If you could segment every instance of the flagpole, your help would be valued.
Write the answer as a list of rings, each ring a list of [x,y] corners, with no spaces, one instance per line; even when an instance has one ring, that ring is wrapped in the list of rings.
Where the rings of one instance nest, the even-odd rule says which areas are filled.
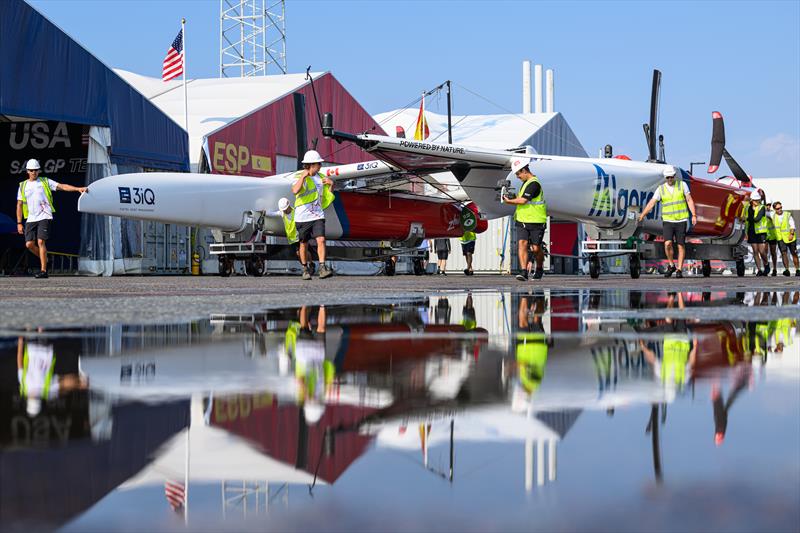
[[[187,92],[186,79],[187,63],[186,58],[187,54],[186,47],[186,38],[185,27],[186,19],[182,17],[182,42],[183,64],[183,81],[184,103],[185,129],[188,135],[189,131],[188,122],[188,109]]]
[[[424,90],[422,93],[422,111],[421,132],[421,136],[424,141],[425,137],[425,126],[426,122],[424,112],[425,114],[425,97],[426,93]]]

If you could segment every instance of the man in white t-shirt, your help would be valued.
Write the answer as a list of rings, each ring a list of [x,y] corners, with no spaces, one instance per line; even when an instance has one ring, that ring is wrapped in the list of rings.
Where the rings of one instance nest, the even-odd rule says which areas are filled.
[[[697,223],[695,206],[688,187],[684,181],[677,180],[675,168],[670,166],[664,169],[663,174],[665,182],[657,188],[653,196],[638,217],[640,223],[655,206],[657,202],[662,201],[661,209],[665,254],[669,265],[664,277],[671,277],[674,272],[678,278],[684,277],[682,272],[685,254],[685,240],[688,222],[690,213],[692,226]],[[677,245],[678,253],[677,270],[673,263],[673,242]]]
[[[310,280],[311,276],[308,266],[308,239],[315,239],[320,263],[319,278],[326,278],[332,275],[332,270],[325,264],[326,256],[325,229],[325,215],[324,210],[332,199],[332,180],[323,176],[320,172],[323,160],[318,152],[310,149],[304,156],[302,161],[303,169],[295,174],[292,191],[295,196],[294,208],[300,258],[303,268],[303,280]]]
[[[26,246],[40,261],[40,271],[33,277],[38,278],[47,278],[47,255],[46,242],[49,237],[50,224],[55,210],[52,195],[54,191],[63,191],[84,193],[88,191],[88,187],[76,187],[66,184],[61,184],[40,175],[40,165],[37,159],[30,159],[26,165],[28,179],[20,183],[17,194],[17,207],[16,212],[18,233],[25,236]],[[23,226],[23,218],[27,219]]]

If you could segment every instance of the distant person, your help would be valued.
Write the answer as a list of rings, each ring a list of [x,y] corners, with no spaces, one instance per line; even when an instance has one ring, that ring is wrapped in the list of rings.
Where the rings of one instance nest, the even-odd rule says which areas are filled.
[[[25,247],[40,260],[40,271],[33,276],[38,279],[48,278],[47,267],[47,253],[46,242],[49,238],[51,225],[55,211],[53,199],[53,191],[63,191],[84,193],[88,191],[88,187],[77,187],[66,184],[62,184],[40,175],[40,165],[38,160],[32,158],[26,163],[27,180],[20,182],[17,197],[17,205],[16,212],[18,233],[25,236]],[[23,226],[23,218],[27,220]]]
[[[780,237],[778,241],[778,245],[781,253],[784,267],[783,276],[790,276],[788,255],[791,254],[795,270],[795,276],[800,277],[800,262],[798,258],[797,248],[795,223],[790,211],[783,211],[782,204],[779,200],[773,204],[774,212],[772,216]]]
[[[695,226],[697,222],[695,205],[687,185],[681,180],[677,180],[675,168],[670,166],[662,171],[666,182],[657,188],[653,196],[642,211],[638,218],[640,224],[646,216],[655,206],[657,202],[661,201],[661,209],[665,254],[667,258],[668,266],[664,277],[671,277],[674,272],[678,278],[682,278],[685,253],[685,241],[687,229],[687,222],[691,212],[691,224]],[[678,252],[677,269],[673,261],[674,255],[673,243],[677,245]]]
[[[332,276],[334,272],[326,265],[325,220],[324,210],[334,201],[334,195],[332,191],[333,181],[320,173],[324,160],[317,151],[311,150],[306,152],[302,161],[303,169],[295,174],[292,192],[295,196],[294,208],[295,214],[295,221],[298,235],[300,259],[303,266],[302,278],[309,281],[312,277],[308,264],[308,239],[315,239],[320,263],[319,276],[322,279]]]
[[[451,307],[449,301],[446,297],[440,297],[434,310],[434,323],[437,325],[449,325],[451,322]]]
[[[295,220],[295,211],[288,199],[284,197],[279,200],[278,207],[278,213],[281,217],[284,225],[285,233],[288,244],[292,247],[298,260],[300,260],[299,251],[298,235]],[[303,261],[300,261],[302,266]]]
[[[28,415],[34,417],[40,413],[43,400],[47,401],[55,398],[64,393],[74,390],[88,388],[87,378],[79,373],[71,373],[59,374],[56,368],[56,355],[52,344],[39,341],[26,341],[23,337],[19,337],[17,345],[17,362],[19,389],[21,397],[26,398]]]
[[[646,360],[652,367],[655,375],[660,378],[665,387],[675,387],[679,390],[683,390],[685,386],[692,378],[697,359],[698,343],[690,334],[685,320],[668,317],[664,321],[671,326],[672,331],[665,333],[662,342],[662,357],[659,362],[655,352],[640,339],[639,346]],[[666,308],[672,310],[676,301],[680,310],[686,309],[682,293],[669,292]]]
[[[761,201],[761,195],[756,191],[750,194],[750,204],[746,210],[745,214],[747,230],[747,239],[751,246],[754,259],[757,271],[756,276],[766,276],[769,272],[769,268],[767,259],[766,242],[767,231],[766,210]]]
[[[446,276],[446,266],[449,255],[451,249],[450,240],[446,238],[434,239],[434,248],[437,255],[437,274]]]
[[[773,219],[772,204],[767,203],[765,206],[765,217],[767,226],[766,241],[766,249],[767,257],[765,258],[766,268],[765,270],[770,271],[769,264],[769,257],[771,257],[773,266],[771,270],[771,275],[776,277],[778,272],[777,263],[778,258],[777,255],[778,242],[780,239],[780,234]]]
[[[518,257],[521,272],[515,277],[520,281],[527,281],[529,277],[527,269],[528,261],[528,248],[530,244],[536,261],[536,268],[531,279],[541,279],[543,275],[543,269],[544,255],[542,247],[547,221],[547,208],[542,187],[536,176],[532,174],[526,160],[520,158],[512,161],[511,170],[523,183],[515,199],[507,196],[503,198],[504,203],[515,205],[515,212],[514,216],[518,237]]]
[[[476,233],[471,231],[465,231],[460,239],[462,250],[466,262],[467,268],[464,269],[464,275],[470,276],[474,274],[472,263],[476,244]]]

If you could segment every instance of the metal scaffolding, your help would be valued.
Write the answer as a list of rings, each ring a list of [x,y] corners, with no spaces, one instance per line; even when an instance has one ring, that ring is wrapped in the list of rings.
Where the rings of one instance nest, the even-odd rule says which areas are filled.
[[[220,77],[242,77],[267,75],[270,68],[275,68],[283,74],[287,73],[286,51],[285,0],[220,0]]]

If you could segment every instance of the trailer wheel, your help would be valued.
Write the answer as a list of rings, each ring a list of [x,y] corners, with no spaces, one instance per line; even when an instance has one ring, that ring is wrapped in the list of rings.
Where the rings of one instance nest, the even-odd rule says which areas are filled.
[[[412,260],[413,270],[414,275],[419,276],[424,274],[424,272],[423,263],[421,258],[416,258]]]
[[[738,277],[743,277],[745,274],[745,264],[743,259],[740,259],[736,261],[736,273]]]
[[[702,263],[701,270],[703,277],[710,277],[711,273],[711,264],[710,260],[703,260]]]
[[[385,265],[384,269],[385,275],[390,276],[394,276],[396,271],[395,266],[395,264],[390,257],[385,260]]]
[[[248,276],[260,277],[264,275],[265,271],[265,262],[263,258],[255,254],[254,256],[246,260],[245,267],[246,272]]]
[[[593,280],[599,278],[600,274],[600,260],[598,254],[591,254],[589,258],[589,266],[590,276]]]
[[[220,276],[225,277],[229,277],[233,273],[234,267],[234,261],[224,256],[220,256],[219,261],[219,270]]]
[[[632,254],[630,257],[630,275],[632,279],[639,279],[641,272],[641,263],[638,254]]]

